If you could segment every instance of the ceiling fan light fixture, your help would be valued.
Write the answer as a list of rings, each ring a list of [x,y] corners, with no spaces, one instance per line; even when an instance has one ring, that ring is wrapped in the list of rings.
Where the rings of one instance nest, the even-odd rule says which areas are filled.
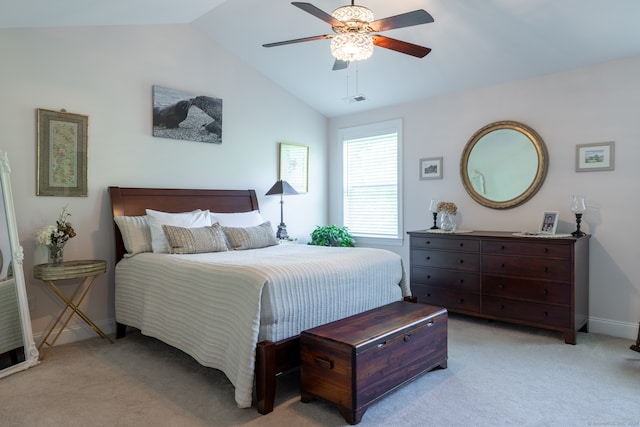
[[[343,34],[338,34],[332,38],[330,47],[332,55],[337,59],[343,61],[355,61],[368,59],[373,53],[374,46],[372,38],[367,33],[345,33]]]
[[[374,16],[370,9],[361,6],[353,5],[336,8],[332,13],[332,17],[347,24],[351,21],[356,22],[364,22],[368,23],[374,20]]]

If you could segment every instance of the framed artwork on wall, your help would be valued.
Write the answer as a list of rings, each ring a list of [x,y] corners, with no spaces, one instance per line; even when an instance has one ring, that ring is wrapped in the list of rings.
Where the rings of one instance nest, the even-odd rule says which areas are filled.
[[[539,233],[546,234],[555,234],[557,228],[559,217],[559,211],[544,211]]]
[[[153,90],[153,136],[188,141],[222,144],[222,99],[154,85]]]
[[[601,171],[609,171],[614,170],[614,142],[604,142],[602,143],[598,143],[582,144],[576,145],[576,172]]]
[[[308,192],[308,173],[309,147],[305,145],[283,143],[279,143],[279,180],[287,181],[298,193],[304,193]]]
[[[443,157],[434,157],[432,158],[426,158],[420,159],[420,179],[423,180],[438,179],[442,179],[443,175],[442,166],[443,161]]]
[[[64,110],[56,111],[37,109],[37,184],[36,195],[41,196],[76,196],[80,197],[88,195],[87,174],[88,116],[68,113]]]

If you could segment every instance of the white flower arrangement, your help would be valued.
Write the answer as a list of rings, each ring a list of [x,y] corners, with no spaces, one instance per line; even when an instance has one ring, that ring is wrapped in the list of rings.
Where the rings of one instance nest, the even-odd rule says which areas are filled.
[[[71,215],[68,211],[66,205],[62,211],[56,222],[56,225],[52,225],[46,226],[38,230],[36,234],[36,243],[40,246],[51,246],[62,247],[71,238],[75,237],[76,233],[68,219]]]

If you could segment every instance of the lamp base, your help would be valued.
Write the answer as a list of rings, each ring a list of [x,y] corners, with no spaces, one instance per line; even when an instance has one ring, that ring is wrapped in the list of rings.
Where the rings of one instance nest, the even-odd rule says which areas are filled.
[[[278,226],[276,237],[281,240],[284,240],[289,238],[287,231],[286,226],[282,221]]]

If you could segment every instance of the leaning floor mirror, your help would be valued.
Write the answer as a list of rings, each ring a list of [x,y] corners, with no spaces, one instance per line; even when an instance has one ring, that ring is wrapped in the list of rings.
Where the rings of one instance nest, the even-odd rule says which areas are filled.
[[[28,368],[38,363],[38,351],[34,343],[28,306],[23,268],[23,250],[19,242],[10,181],[10,169],[7,153],[0,150],[0,205],[0,260],[0,378]]]

